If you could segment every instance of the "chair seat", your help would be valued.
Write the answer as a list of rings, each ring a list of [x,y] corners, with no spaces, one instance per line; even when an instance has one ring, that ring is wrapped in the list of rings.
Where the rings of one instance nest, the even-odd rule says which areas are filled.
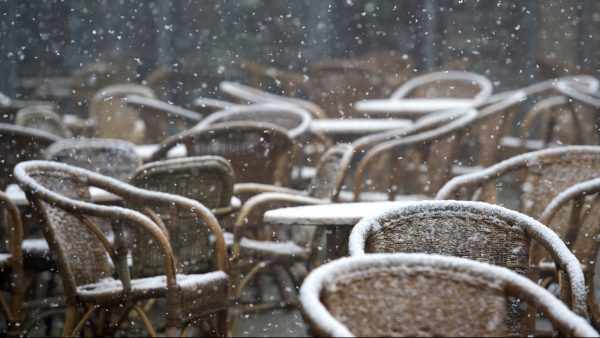
[[[304,248],[291,241],[285,242],[274,242],[255,240],[246,238],[242,238],[240,245],[240,255],[244,258],[252,258],[260,260],[268,260],[275,261],[280,263],[285,262],[294,262],[305,261],[309,259],[309,252]],[[233,246],[234,237],[232,233],[226,232],[225,231],[224,236],[227,247],[230,248]]]
[[[228,275],[222,271],[215,271],[203,274],[177,275],[177,283],[180,289],[182,306],[189,313],[184,316],[201,317],[205,312],[212,311],[216,308],[227,308]],[[122,281],[111,278],[107,278],[96,283],[88,284],[77,287],[77,296],[81,302],[108,305],[114,304],[119,300],[123,290]],[[167,293],[166,276],[157,276],[146,278],[135,279],[131,280],[133,301],[135,301],[147,298],[165,297]]]

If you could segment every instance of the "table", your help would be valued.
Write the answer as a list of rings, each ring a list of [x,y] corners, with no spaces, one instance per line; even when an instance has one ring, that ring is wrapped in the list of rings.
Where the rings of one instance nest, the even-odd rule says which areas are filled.
[[[355,224],[359,222],[362,218],[385,211],[391,208],[405,205],[412,201],[384,201],[382,202],[365,202],[343,203],[313,205],[294,207],[275,209],[268,211],[264,214],[264,221],[274,224],[291,225],[309,225],[324,228],[326,236],[327,246],[327,251],[326,255],[329,260],[335,259],[347,255],[347,248],[349,235]]]
[[[390,116],[408,118],[417,118],[436,111],[460,108],[468,108],[476,105],[476,101],[471,99],[459,98],[408,98],[399,100],[386,99],[368,100],[355,102],[354,110],[359,113],[376,116]]]
[[[359,137],[375,133],[402,128],[410,128],[414,123],[408,119],[385,119],[375,118],[371,119],[353,118],[351,119],[328,119],[312,120],[310,127],[311,131],[320,133],[332,137],[334,140],[342,142],[350,142]]]

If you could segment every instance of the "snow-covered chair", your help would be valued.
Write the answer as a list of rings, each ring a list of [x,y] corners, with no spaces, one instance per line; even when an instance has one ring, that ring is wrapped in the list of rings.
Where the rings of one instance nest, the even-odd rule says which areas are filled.
[[[0,252],[0,288],[6,291],[10,294],[10,302],[6,302],[6,300],[0,295],[0,312],[4,316],[6,323],[4,334],[11,336],[22,336],[24,312],[22,308],[25,294],[25,287],[22,244],[24,231],[20,212],[18,208],[4,192],[0,191],[0,222],[7,221],[7,224],[0,224],[3,228],[1,231],[4,236],[1,236],[3,247],[6,242],[8,245],[7,252]]]
[[[599,248],[598,237],[600,233],[600,177],[592,180],[575,184],[562,192],[550,202],[540,217],[540,222],[547,224],[555,230],[579,260],[582,266],[586,280],[588,307],[595,327],[600,327],[600,308],[596,299],[594,280],[598,252]],[[554,266],[548,265],[549,270],[553,270]]]
[[[142,163],[141,159],[136,153],[134,144],[124,140],[94,138],[96,139],[77,138],[75,139],[63,139],[54,143],[45,150],[47,160],[59,162],[83,168],[104,175],[125,181],[131,176]]]
[[[574,113],[578,139],[577,140],[579,144],[600,144],[600,135],[598,134],[600,109],[600,93],[597,87],[594,89],[589,86],[585,86],[573,81],[559,81],[556,86],[559,91],[568,98],[569,105]]]
[[[203,129],[190,130],[174,135],[163,141],[148,161],[157,161],[165,158],[169,150],[180,144],[185,145],[187,152],[187,156],[215,155],[223,157],[229,161],[234,169],[236,181],[237,183],[248,182],[284,185],[289,184],[292,167],[294,163],[293,154],[295,143],[286,130],[272,123],[248,121],[237,121],[215,124]]]
[[[230,203],[233,195],[234,175],[232,167],[224,158],[216,156],[199,156],[167,160],[148,163],[138,168],[129,180],[130,184],[143,189],[174,194],[198,201],[211,210],[217,218],[221,219],[231,214],[234,209]],[[166,224],[173,223],[177,226],[168,227],[169,237],[177,258],[177,267],[179,272],[188,273],[196,273],[210,270],[214,264],[211,252],[212,248],[209,229],[205,226],[199,226],[196,215],[191,212],[179,212],[176,220],[168,209],[161,208],[155,217]],[[132,273],[133,277],[147,277],[162,272],[162,253],[152,249],[152,242],[140,240],[148,235],[141,233],[138,236],[137,244],[132,250],[133,256]]]
[[[143,143],[148,144],[157,143],[176,133],[189,129],[202,120],[203,115],[198,113],[154,98],[134,95],[124,97],[123,102],[128,109],[132,109],[136,112],[138,117],[144,122],[145,128]]]
[[[60,116],[50,107],[45,105],[35,105],[33,106],[29,106],[19,110],[16,114],[14,124],[22,126],[42,130],[56,135],[60,137],[70,137],[73,135],[63,123]]]
[[[153,325],[138,302],[154,298],[165,298],[166,335],[178,334],[177,330],[204,318],[209,314],[217,314],[219,333],[224,335],[226,326],[228,281],[226,248],[222,232],[218,222],[207,208],[196,201],[179,196],[140,189],[111,178],[80,168],[50,161],[30,161],[19,164],[15,169],[15,176],[41,221],[40,225],[56,261],[66,297],[66,317],[61,336],[77,334],[88,320],[92,320],[94,313],[106,309],[120,312],[122,316],[114,325],[101,326],[98,335],[112,335],[129,312],[135,311],[150,335],[156,335]],[[157,208],[167,208],[174,217],[181,212],[193,212],[197,217],[199,226],[207,227],[215,239],[215,251],[216,269],[209,273],[190,275],[176,273],[176,259],[165,224],[154,217]],[[127,241],[126,235],[132,231],[129,227],[135,228],[151,237],[156,251],[160,251],[164,261],[163,274],[154,277],[133,279],[130,274]],[[90,187],[97,187],[121,197],[124,202],[141,210],[153,210],[145,215],[132,209],[90,203]],[[113,237],[111,241],[97,225],[98,218],[110,221]],[[85,314],[81,317],[78,309],[83,309]]]
[[[521,300],[521,307],[527,305],[541,310],[557,332],[565,336],[598,336],[597,332],[582,318],[572,312],[550,293],[530,280],[504,268],[462,258],[414,253],[398,253],[394,254],[381,254],[344,258],[324,265],[312,271],[305,280],[299,292],[303,315],[314,335],[323,337],[360,336],[502,336],[509,334],[527,335],[526,331],[511,331],[511,315],[506,309],[513,299]]]
[[[145,135],[146,126],[135,109],[125,105],[125,97],[133,95],[141,96],[151,98],[155,98],[156,96],[153,90],[146,86],[134,84],[118,84],[105,87],[98,91],[90,100],[88,115],[96,124],[95,136],[103,138],[112,138],[128,140],[134,143],[142,143],[144,139]]]
[[[530,246],[532,242],[538,244],[550,253],[561,275],[561,298],[574,312],[585,317],[587,313],[585,282],[580,264],[561,239],[552,231],[542,224],[523,214],[498,206],[480,202],[460,201],[424,201],[409,204],[363,219],[353,228],[349,241],[349,251],[352,256],[375,253],[416,252],[454,256],[472,259],[508,268],[524,276],[530,276]],[[524,316],[513,303],[512,314],[511,331],[522,332],[525,326]]]
[[[390,200],[397,198],[422,199],[432,196],[452,177],[458,174],[479,169],[495,162],[498,143],[504,126],[503,124],[513,112],[513,108],[524,95],[518,91],[505,98],[484,107],[479,111],[466,109],[467,113],[435,128],[424,128],[422,132],[383,142],[372,147],[368,151],[357,165],[352,186],[355,201],[366,200],[361,197],[365,182],[371,189],[376,186],[369,182],[376,182],[382,178],[388,181],[378,184],[386,189]],[[449,112],[437,116],[424,118],[436,120]],[[380,164],[387,161],[388,170]]]
[[[306,191],[300,191],[274,186],[249,183],[235,185],[236,194],[254,194],[243,206],[236,220],[233,236],[227,240],[232,249],[231,271],[232,283],[232,293],[235,302],[239,301],[245,287],[258,273],[266,268],[272,268],[276,271],[285,271],[298,285],[310,267],[316,260],[323,230],[312,227],[293,226],[286,239],[284,231],[268,231],[262,220],[264,212],[276,208],[305,205],[329,203],[336,201],[353,153],[353,148],[347,144],[337,144],[331,148],[323,155],[317,168],[316,173]],[[293,266],[301,270],[300,276],[292,271]],[[285,302],[290,300],[286,298],[286,292],[281,292]],[[262,306],[272,307],[272,304],[263,304]]]

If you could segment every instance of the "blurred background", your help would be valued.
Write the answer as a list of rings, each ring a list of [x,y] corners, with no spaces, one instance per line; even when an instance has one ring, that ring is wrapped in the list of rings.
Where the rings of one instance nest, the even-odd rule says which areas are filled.
[[[17,99],[28,97],[37,90],[37,96],[42,97],[62,84],[63,90],[70,89],[66,79],[87,66],[100,63],[110,64],[120,81],[139,82],[168,78],[170,84],[162,96],[175,103],[189,102],[195,96],[218,96],[217,86],[223,80],[247,80],[249,65],[257,65],[292,71],[296,74],[306,74],[310,64],[333,59],[351,59],[391,52],[404,63],[402,68],[411,73],[439,69],[469,69],[493,79],[496,91],[517,87],[546,78],[571,74],[587,73],[598,76],[600,44],[600,2],[591,0],[548,0],[500,1],[455,0],[449,1],[421,0],[390,1],[346,0],[295,1],[255,0],[228,1],[220,0],[135,1],[131,0],[57,1],[26,1],[0,0],[0,92]],[[281,83],[264,81],[259,84],[274,92],[283,91]]]

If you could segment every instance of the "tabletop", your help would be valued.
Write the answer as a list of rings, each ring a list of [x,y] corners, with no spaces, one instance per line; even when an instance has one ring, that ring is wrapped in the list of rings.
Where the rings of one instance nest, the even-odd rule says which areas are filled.
[[[471,99],[459,98],[409,98],[396,100],[388,99],[383,99],[359,101],[355,103],[354,108],[356,112],[365,114],[374,113],[380,114],[383,113],[388,113],[392,115],[397,114],[399,115],[408,114],[422,115],[436,111],[460,108],[466,108],[474,106],[475,101]]]
[[[329,134],[350,134],[363,135],[386,131],[395,129],[412,127],[413,123],[411,120],[405,119],[327,119],[313,120],[309,128],[313,131],[328,135]]]
[[[264,214],[264,221],[271,223],[294,225],[313,225],[336,226],[353,226],[363,218],[370,215],[385,211],[391,208],[401,206],[412,202],[408,201],[384,201],[380,202],[364,202],[340,203],[313,205],[275,209],[268,211]]]

